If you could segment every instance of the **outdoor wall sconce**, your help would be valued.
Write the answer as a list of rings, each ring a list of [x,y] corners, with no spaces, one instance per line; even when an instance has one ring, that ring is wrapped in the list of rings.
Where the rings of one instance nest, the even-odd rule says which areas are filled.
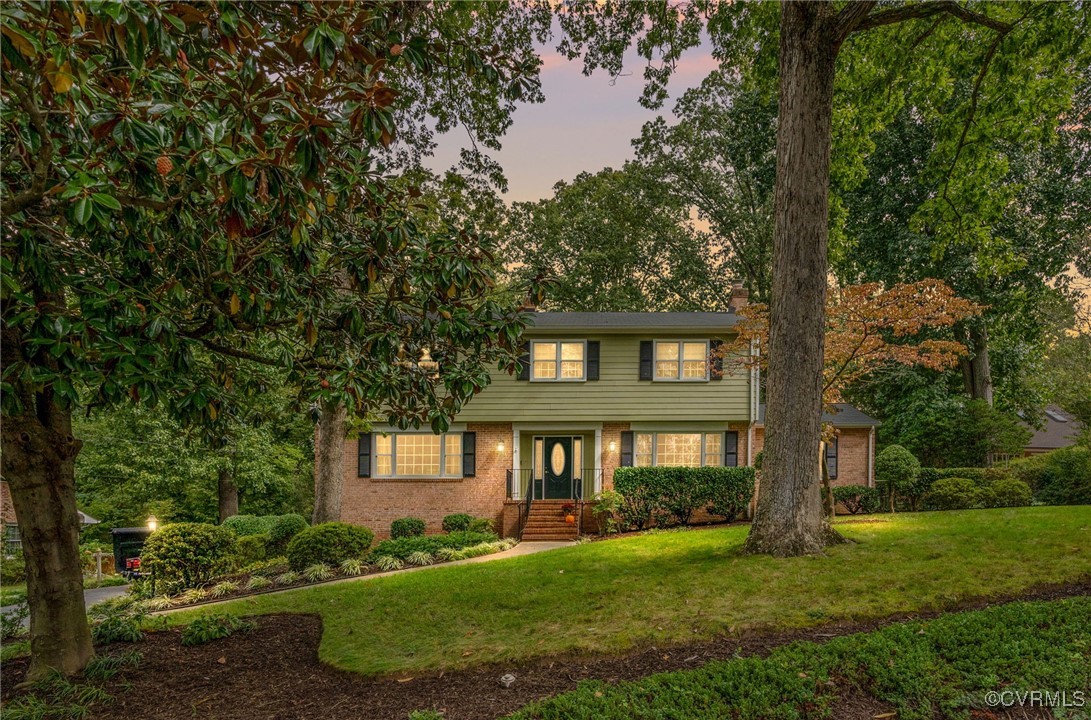
[[[499,441],[496,446],[497,452],[502,453],[504,452],[505,448],[505,444],[503,441]]]
[[[615,452],[617,448],[617,445],[615,441],[610,441],[608,447],[610,452]]]
[[[153,515],[147,519],[147,526],[150,532],[156,532],[158,525],[158,519]]]

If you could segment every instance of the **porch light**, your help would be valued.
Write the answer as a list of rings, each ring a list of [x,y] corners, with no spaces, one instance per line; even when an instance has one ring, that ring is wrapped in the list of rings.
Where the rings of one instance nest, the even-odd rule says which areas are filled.
[[[158,525],[158,519],[153,515],[148,517],[147,522],[147,526],[150,532],[156,532]]]
[[[610,452],[615,452],[617,448],[617,445],[615,441],[610,441],[608,447]]]
[[[503,453],[505,449],[505,444],[502,440],[497,443],[496,449],[498,453]]]

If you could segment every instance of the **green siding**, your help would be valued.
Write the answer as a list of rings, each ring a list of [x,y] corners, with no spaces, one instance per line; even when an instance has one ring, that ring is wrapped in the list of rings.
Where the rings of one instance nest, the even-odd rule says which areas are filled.
[[[457,422],[657,421],[746,421],[750,418],[749,397],[749,373],[744,369],[724,366],[728,373],[723,379],[704,382],[656,382],[639,380],[639,344],[641,340],[690,339],[709,339],[707,335],[680,334],[660,335],[617,335],[613,334],[580,336],[553,334],[534,334],[533,338],[598,340],[600,344],[600,380],[579,382],[541,382],[521,381],[500,371],[494,371],[491,384],[468,403],[456,418]]]

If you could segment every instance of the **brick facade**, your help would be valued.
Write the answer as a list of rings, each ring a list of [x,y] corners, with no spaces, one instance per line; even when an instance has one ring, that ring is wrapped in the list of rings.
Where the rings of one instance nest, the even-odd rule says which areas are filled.
[[[392,520],[409,516],[423,518],[429,534],[441,532],[442,517],[454,513],[464,513],[500,521],[505,507],[507,471],[512,467],[512,427],[510,423],[475,423],[466,425],[466,430],[476,433],[476,477],[448,479],[393,479],[361,478],[357,476],[355,442],[351,441],[346,448],[345,479],[341,519],[345,522],[366,526],[374,531],[379,539],[388,537]],[[502,453],[496,449],[501,441],[505,444]]]

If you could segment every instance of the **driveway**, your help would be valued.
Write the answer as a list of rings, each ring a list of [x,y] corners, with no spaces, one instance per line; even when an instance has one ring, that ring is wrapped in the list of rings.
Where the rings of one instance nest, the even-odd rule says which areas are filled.
[[[122,586],[117,586],[88,589],[84,591],[85,608],[102,601],[127,594],[130,585],[124,585]],[[8,606],[0,607],[0,613],[6,615],[15,610],[19,605],[12,605]],[[28,621],[24,621],[24,626],[28,624]]]

